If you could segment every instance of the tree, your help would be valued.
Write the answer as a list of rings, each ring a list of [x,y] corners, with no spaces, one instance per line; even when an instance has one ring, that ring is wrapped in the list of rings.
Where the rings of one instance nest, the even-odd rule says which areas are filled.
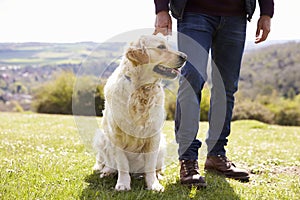
[[[97,84],[96,78],[88,76],[77,77],[71,72],[66,71],[60,74],[53,80],[46,83],[35,90],[34,101],[33,105],[36,111],[40,113],[59,114],[73,114],[72,108],[76,107],[76,114],[85,115],[93,115],[102,116],[102,111],[104,108],[104,104],[103,85]],[[77,81],[81,84],[77,84],[75,89],[75,81]]]

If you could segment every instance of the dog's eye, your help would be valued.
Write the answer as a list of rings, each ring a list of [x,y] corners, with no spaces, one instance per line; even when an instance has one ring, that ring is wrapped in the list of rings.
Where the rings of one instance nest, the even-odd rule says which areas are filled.
[[[156,47],[159,49],[164,49],[168,48],[164,45],[160,45]]]

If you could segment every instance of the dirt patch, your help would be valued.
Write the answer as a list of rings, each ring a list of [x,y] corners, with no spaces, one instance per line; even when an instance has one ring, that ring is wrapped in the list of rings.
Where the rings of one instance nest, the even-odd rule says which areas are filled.
[[[271,166],[273,167],[267,166],[269,167],[262,165],[258,165],[251,169],[250,172],[252,174],[261,174],[265,173],[280,174],[284,174],[298,176],[300,177],[300,166]]]
[[[290,166],[286,167],[277,167],[271,171],[272,173],[277,174],[283,173],[286,174],[291,175],[295,175],[299,177],[300,175],[300,166]]]

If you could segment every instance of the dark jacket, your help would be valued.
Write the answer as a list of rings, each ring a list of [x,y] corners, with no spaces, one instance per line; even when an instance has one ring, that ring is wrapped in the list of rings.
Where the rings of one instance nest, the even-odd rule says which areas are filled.
[[[184,10],[187,0],[170,0],[170,8],[172,16],[177,19],[182,19]]]
[[[248,21],[250,22],[255,10],[256,6],[256,0],[245,0],[245,8],[247,16]]]
[[[169,8],[171,11],[172,16],[177,19],[182,19],[183,14],[186,4],[188,0],[170,0],[170,3]],[[271,17],[273,16],[274,8],[274,4],[273,0],[258,0],[260,5],[261,11],[261,15],[263,15],[265,14],[270,16]],[[254,13],[256,6],[256,0],[244,0],[245,2],[245,9],[248,21],[250,21]],[[159,9],[160,10],[166,6],[164,6],[157,5],[159,3],[157,3],[156,4],[156,13]],[[160,2],[164,2],[169,0],[163,0],[165,1],[161,1]],[[157,1],[155,2],[159,2],[159,1]]]

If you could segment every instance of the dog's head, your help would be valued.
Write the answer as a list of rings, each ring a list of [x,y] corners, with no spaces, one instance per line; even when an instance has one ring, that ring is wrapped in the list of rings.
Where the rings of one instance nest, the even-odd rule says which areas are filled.
[[[160,78],[167,78],[172,79],[178,76],[178,68],[182,67],[188,57],[184,53],[177,51],[171,49],[166,40],[161,37],[153,35],[145,35],[140,37],[137,41],[131,43],[129,48],[127,49],[126,54],[127,59],[131,62],[134,67],[140,67],[147,68],[146,71],[155,77]]]

